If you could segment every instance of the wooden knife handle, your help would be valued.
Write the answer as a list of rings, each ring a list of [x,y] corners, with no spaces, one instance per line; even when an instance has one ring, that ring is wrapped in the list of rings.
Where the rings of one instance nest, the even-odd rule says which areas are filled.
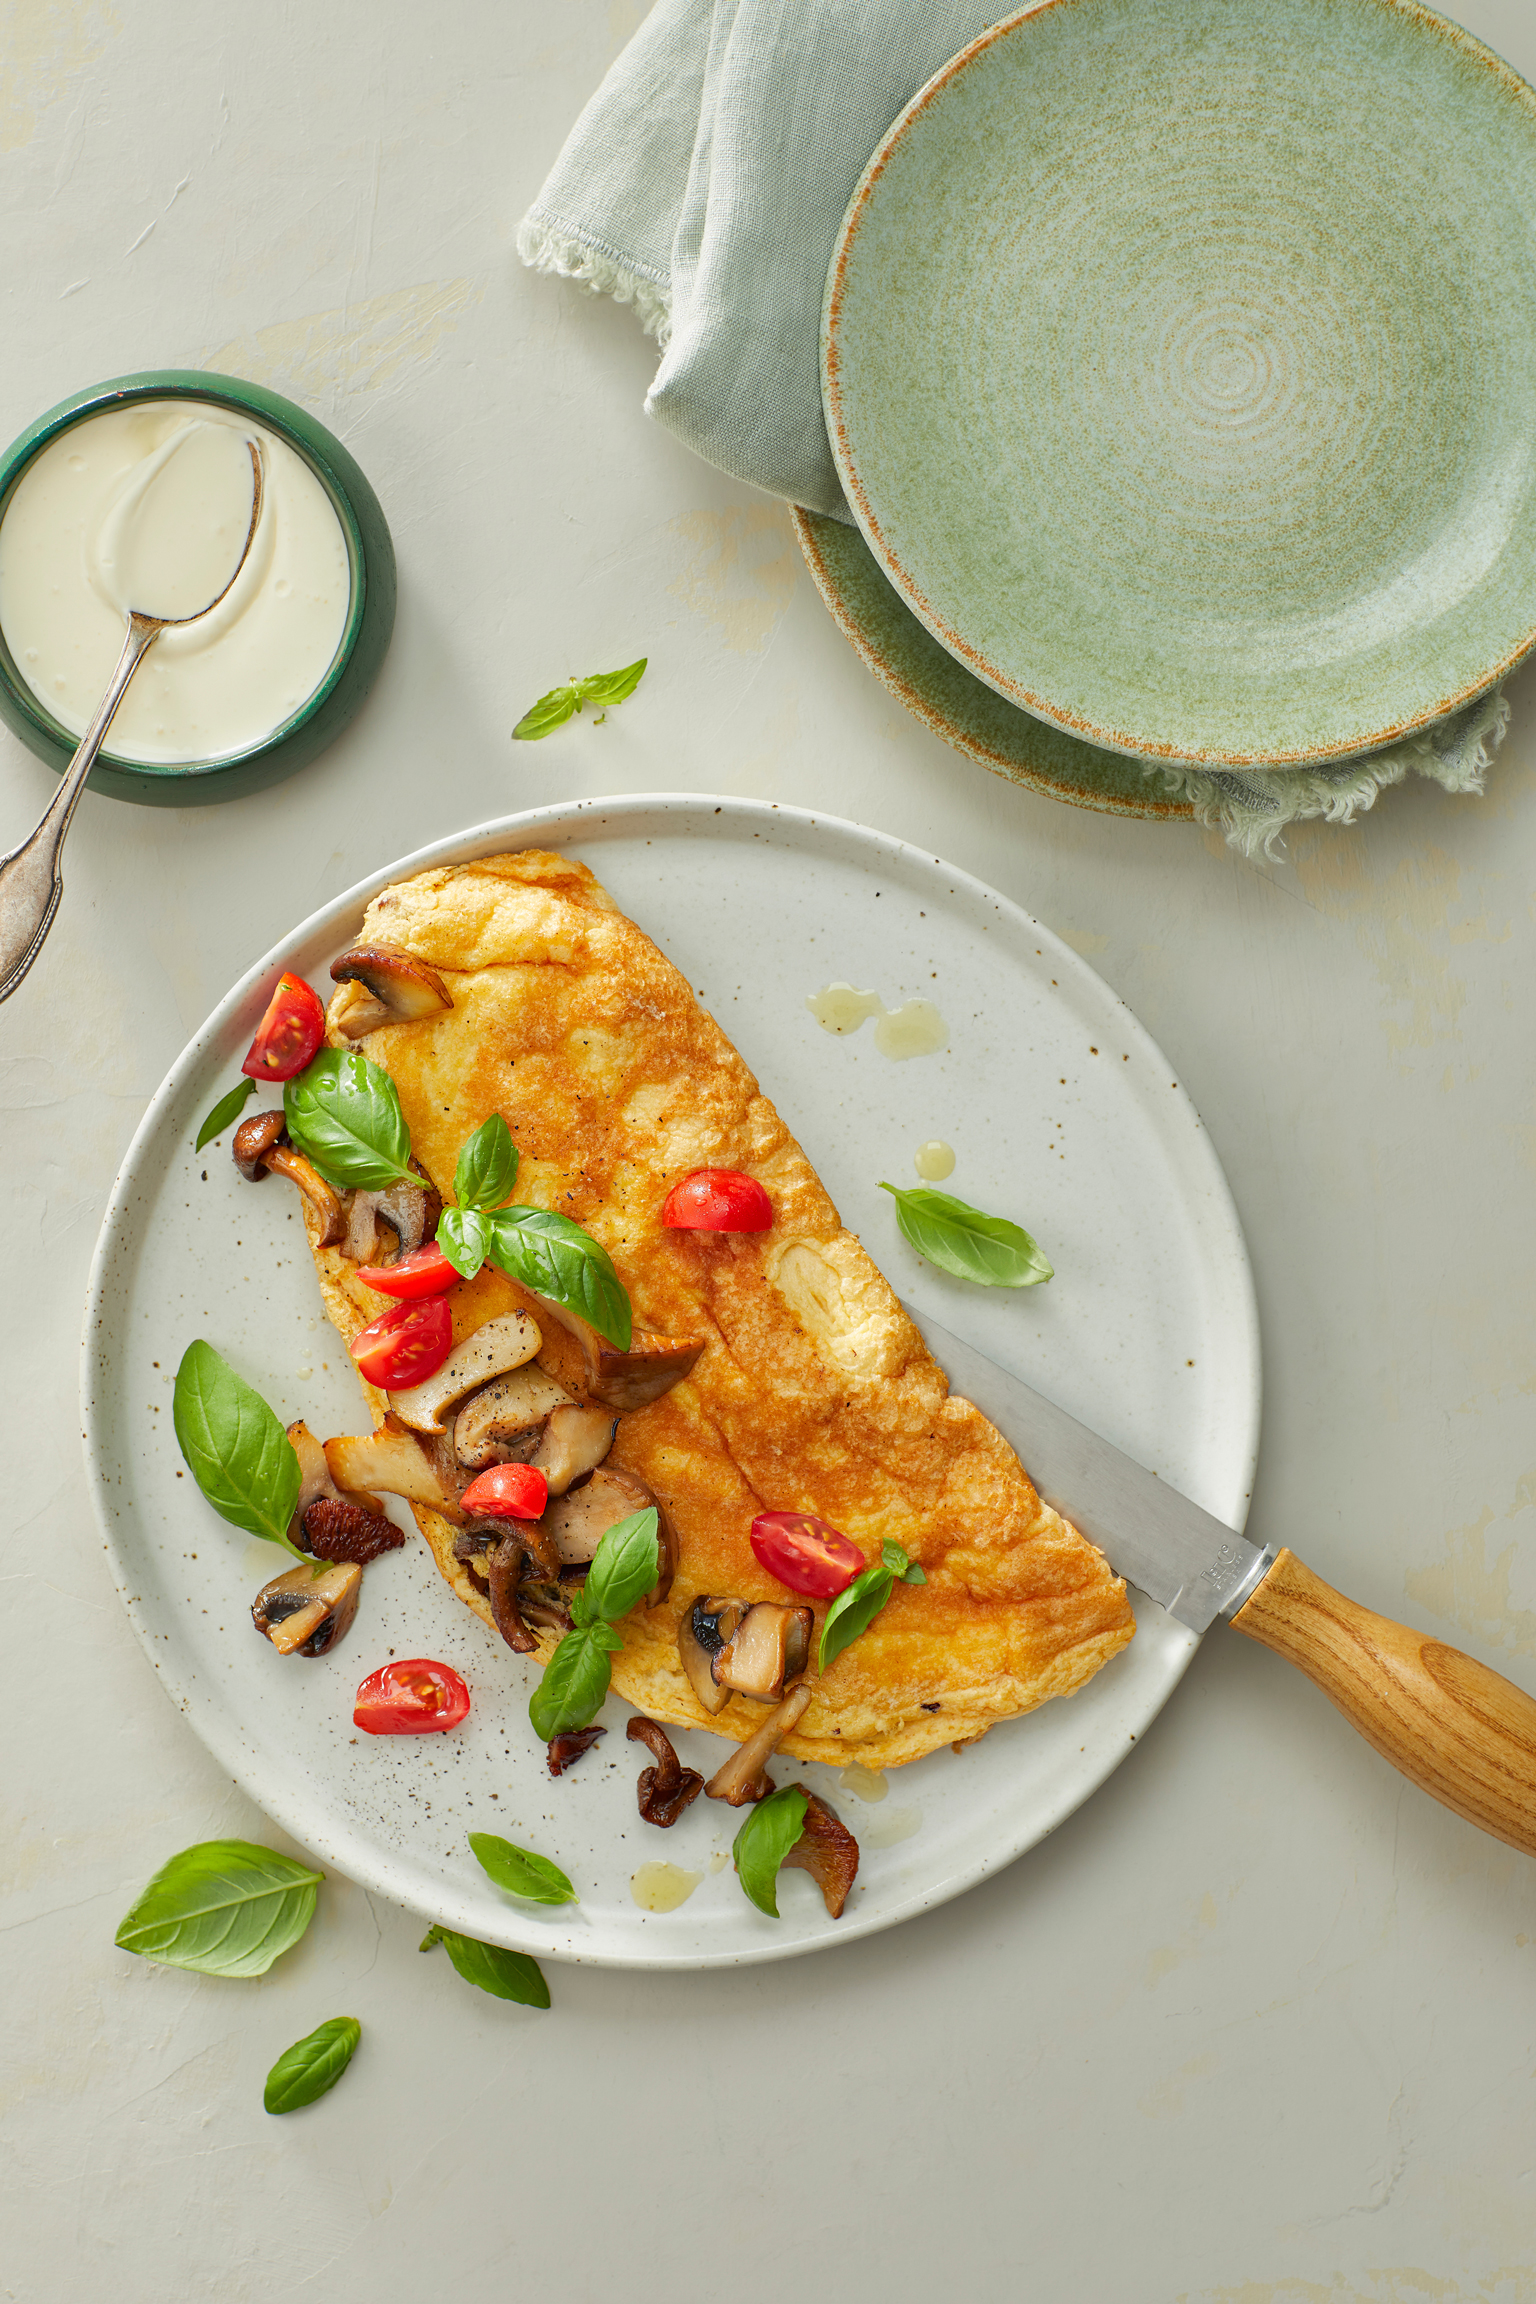
[[[1528,1854],[1536,1855],[1536,1701],[1505,1678],[1454,1648],[1376,1614],[1332,1589],[1284,1547],[1269,1572],[1232,1620],[1233,1627],[1277,1652],[1310,1676],[1361,1735],[1410,1780],[1479,1827]]]

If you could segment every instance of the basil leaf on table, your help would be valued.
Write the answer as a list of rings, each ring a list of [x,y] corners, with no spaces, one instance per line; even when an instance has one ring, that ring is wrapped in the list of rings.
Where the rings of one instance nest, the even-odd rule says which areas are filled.
[[[575,683],[579,695],[578,710],[582,703],[591,702],[600,706],[598,721],[605,716],[607,709],[627,699],[634,692],[646,670],[649,658],[642,658],[627,666],[605,674],[591,675]]]
[[[264,2086],[263,2103],[268,2114],[283,2115],[315,2102],[335,2085],[349,2064],[361,2038],[361,2026],[356,2019],[345,2017],[328,2020],[284,2052],[273,2066]]]
[[[395,1085],[389,1074],[358,1050],[324,1049],[284,1089],[284,1112],[289,1137],[328,1181],[339,1189],[381,1190],[410,1177],[410,1138]]]
[[[494,1112],[471,1136],[460,1151],[454,1183],[455,1199],[463,1210],[489,1211],[504,1202],[515,1184],[520,1158],[504,1117]]]
[[[162,1964],[222,1977],[259,1977],[303,1936],[314,1913],[317,1889],[323,1875],[271,1849],[241,1840],[217,1840],[195,1845],[172,1857],[153,1877],[120,1924],[114,1940],[118,1947]]]
[[[659,1522],[656,1507],[649,1507],[611,1525],[604,1533],[590,1565],[583,1592],[589,1621],[618,1622],[656,1586],[659,1573]]]
[[[816,1668],[824,1674],[830,1662],[866,1630],[886,1604],[897,1580],[920,1584],[927,1582],[923,1569],[911,1561],[902,1546],[889,1540],[882,1545],[882,1560],[867,1567],[829,1606],[823,1622]]]
[[[527,1955],[481,1942],[436,1925],[430,1927],[419,1948],[424,1953],[441,1943],[460,1976],[477,1988],[500,1998],[541,2009],[550,2008],[549,1989],[537,1962]]]
[[[491,1240],[490,1224],[487,1216],[474,1208],[450,1207],[441,1212],[436,1235],[437,1243],[446,1258],[463,1279],[473,1278],[485,1260]]]
[[[497,1886],[528,1901],[556,1905],[579,1901],[567,1875],[553,1861],[521,1848],[498,1836],[471,1832],[467,1837],[473,1853],[484,1871]]]
[[[883,1181],[880,1186],[896,1198],[899,1229],[921,1257],[953,1276],[987,1286],[1025,1287],[1042,1283],[1053,1277],[1053,1267],[1032,1237],[1019,1226],[973,1208],[949,1194],[930,1187],[899,1189]]]
[[[598,723],[606,716],[607,709],[625,700],[635,690],[647,667],[647,657],[611,672],[576,678],[542,695],[511,731],[517,740],[539,740],[580,712],[588,701],[599,705]]]
[[[215,1104],[203,1122],[195,1141],[194,1149],[199,1152],[219,1135],[239,1114],[257,1086],[256,1079],[247,1077]]]
[[[535,1733],[546,1743],[561,1733],[589,1725],[607,1696],[611,1675],[610,1656],[622,1648],[622,1641],[606,1624],[587,1622],[565,1635],[556,1647],[529,1702],[529,1714]]]
[[[539,740],[573,716],[577,710],[579,701],[575,684],[570,683],[545,693],[521,718],[512,731],[513,738],[519,740]]]
[[[286,1535],[302,1485],[298,1459],[282,1425],[262,1397],[236,1373],[204,1339],[189,1344],[178,1369],[173,1394],[173,1423],[180,1450],[204,1497],[223,1518],[251,1534],[275,1542],[301,1561],[307,1558]]]
[[[533,1206],[498,1207],[491,1215],[490,1261],[522,1285],[577,1313],[620,1351],[628,1351],[632,1340],[631,1304],[605,1247],[583,1228],[555,1211]]]
[[[796,1786],[786,1784],[753,1807],[733,1842],[733,1859],[742,1888],[752,1903],[769,1916],[779,1918],[776,1900],[776,1880],[780,1868],[801,1835],[808,1803],[806,1793]]]

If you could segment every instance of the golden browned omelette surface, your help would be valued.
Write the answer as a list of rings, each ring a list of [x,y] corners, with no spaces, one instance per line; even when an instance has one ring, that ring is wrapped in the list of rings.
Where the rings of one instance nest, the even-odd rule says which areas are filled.
[[[767,1709],[739,1696],[713,1721],[698,1706],[676,1655],[677,1620],[700,1592],[783,1599],[748,1547],[751,1519],[763,1509],[804,1509],[836,1524],[872,1558],[892,1538],[926,1569],[926,1586],[899,1585],[870,1630],[835,1659],[784,1751],[806,1759],[895,1766],[1081,1687],[1133,1634],[1126,1592],[1099,1552],[1039,1498],[1011,1448],[976,1408],[957,1396],[745,1064],[678,972],[579,862],[531,850],[426,873],[382,892],[367,911],[361,941],[398,946],[441,972],[455,1001],[452,1012],[375,1031],[361,1045],[396,1081],[417,1157],[446,1197],[462,1143],[494,1111],[503,1114],[522,1157],[515,1199],[560,1209],[605,1243],[632,1298],[637,1327],[708,1340],[689,1378],[620,1423],[611,1461],[639,1473],[671,1513],[681,1567],[667,1602],[628,1620],[612,1680],[620,1696],[658,1719],[746,1738]],[[771,1231],[740,1235],[664,1230],[661,1205],[673,1182],[704,1165],[744,1170],[762,1180],[775,1206]],[[317,1251],[328,1309],[348,1340],[387,1303],[364,1288],[336,1249]],[[529,1298],[489,1267],[451,1297],[458,1335]],[[490,1623],[487,1602],[451,1553],[454,1530],[430,1510],[415,1514],[453,1588]],[[543,1361],[569,1382],[568,1342],[545,1314]],[[495,1659],[533,1684],[554,1637],[540,1635],[540,1657]]]

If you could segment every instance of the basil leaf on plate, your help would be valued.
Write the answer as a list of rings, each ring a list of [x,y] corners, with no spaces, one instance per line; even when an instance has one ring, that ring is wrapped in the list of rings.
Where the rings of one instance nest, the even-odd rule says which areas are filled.
[[[499,1887],[526,1900],[555,1906],[579,1900],[567,1875],[549,1859],[523,1849],[496,1835],[470,1832],[467,1837],[473,1854],[490,1879]]]
[[[484,1262],[491,1240],[489,1221],[486,1215],[473,1208],[451,1207],[442,1210],[435,1238],[445,1257],[465,1280],[474,1277]]]
[[[561,1733],[589,1725],[607,1695],[611,1674],[610,1656],[622,1649],[622,1640],[605,1624],[586,1623],[564,1636],[554,1651],[529,1702],[529,1716],[536,1734],[546,1743]]]
[[[619,1350],[628,1351],[632,1338],[631,1306],[608,1252],[589,1232],[557,1212],[534,1206],[498,1207],[491,1216],[490,1261],[524,1286],[577,1313]]]
[[[458,1158],[454,1188],[455,1198],[461,1209],[483,1211],[494,1209],[506,1200],[514,1186],[519,1166],[519,1155],[503,1115],[494,1112],[466,1142]]]
[[[1053,1267],[1032,1237],[1020,1227],[1004,1219],[989,1216],[949,1194],[930,1187],[900,1189],[883,1182],[880,1187],[896,1198],[899,1229],[921,1257],[953,1276],[987,1286],[1026,1287],[1052,1279]]]
[[[580,704],[576,686],[573,682],[544,693],[513,727],[512,736],[518,740],[539,740],[573,716]]]
[[[801,1836],[807,1805],[807,1794],[797,1786],[786,1784],[752,1807],[733,1844],[733,1859],[742,1888],[752,1903],[769,1916],[779,1918],[776,1900],[776,1879],[783,1862]]]
[[[247,1077],[215,1104],[203,1122],[195,1141],[194,1149],[199,1152],[210,1142],[220,1135],[239,1114],[257,1086],[255,1079]]]
[[[173,1423],[179,1447],[204,1497],[223,1518],[250,1533],[278,1544],[298,1559],[308,1558],[289,1541],[287,1530],[297,1504],[302,1480],[298,1459],[282,1425],[262,1397],[235,1372],[205,1340],[189,1344],[178,1369],[173,1394]]]
[[[441,1942],[458,1974],[474,1986],[497,1997],[540,2009],[550,2008],[549,1989],[537,1962],[526,1954],[483,1943],[434,1924],[418,1948],[425,1953]]]
[[[282,2053],[266,2079],[263,2097],[264,2109],[271,2115],[285,2114],[315,2102],[335,2085],[350,2062],[361,2038],[361,2026],[355,2018],[343,2017],[327,2021]]]
[[[611,1525],[603,1535],[591,1563],[583,1590],[588,1618],[615,1624],[655,1587],[659,1573],[659,1529],[657,1508],[649,1507]]]
[[[259,1977],[303,1936],[314,1913],[317,1889],[323,1875],[271,1849],[241,1840],[214,1840],[182,1850],[156,1873],[120,1924],[114,1940],[118,1947],[156,1962],[221,1977]]]
[[[411,1176],[409,1135],[394,1082],[388,1073],[357,1049],[324,1048],[284,1089],[284,1113],[289,1136],[328,1181],[340,1189],[382,1190]]]

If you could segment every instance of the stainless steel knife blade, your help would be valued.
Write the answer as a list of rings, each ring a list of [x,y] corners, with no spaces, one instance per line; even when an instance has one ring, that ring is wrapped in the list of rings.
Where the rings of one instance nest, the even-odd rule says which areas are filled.
[[[1276,1557],[1247,1540],[994,1362],[908,1303],[905,1307],[956,1393],[968,1399],[992,1421],[1015,1449],[1041,1496],[1103,1551],[1115,1570],[1193,1631],[1202,1634],[1217,1617],[1234,1615],[1266,1573]]]

